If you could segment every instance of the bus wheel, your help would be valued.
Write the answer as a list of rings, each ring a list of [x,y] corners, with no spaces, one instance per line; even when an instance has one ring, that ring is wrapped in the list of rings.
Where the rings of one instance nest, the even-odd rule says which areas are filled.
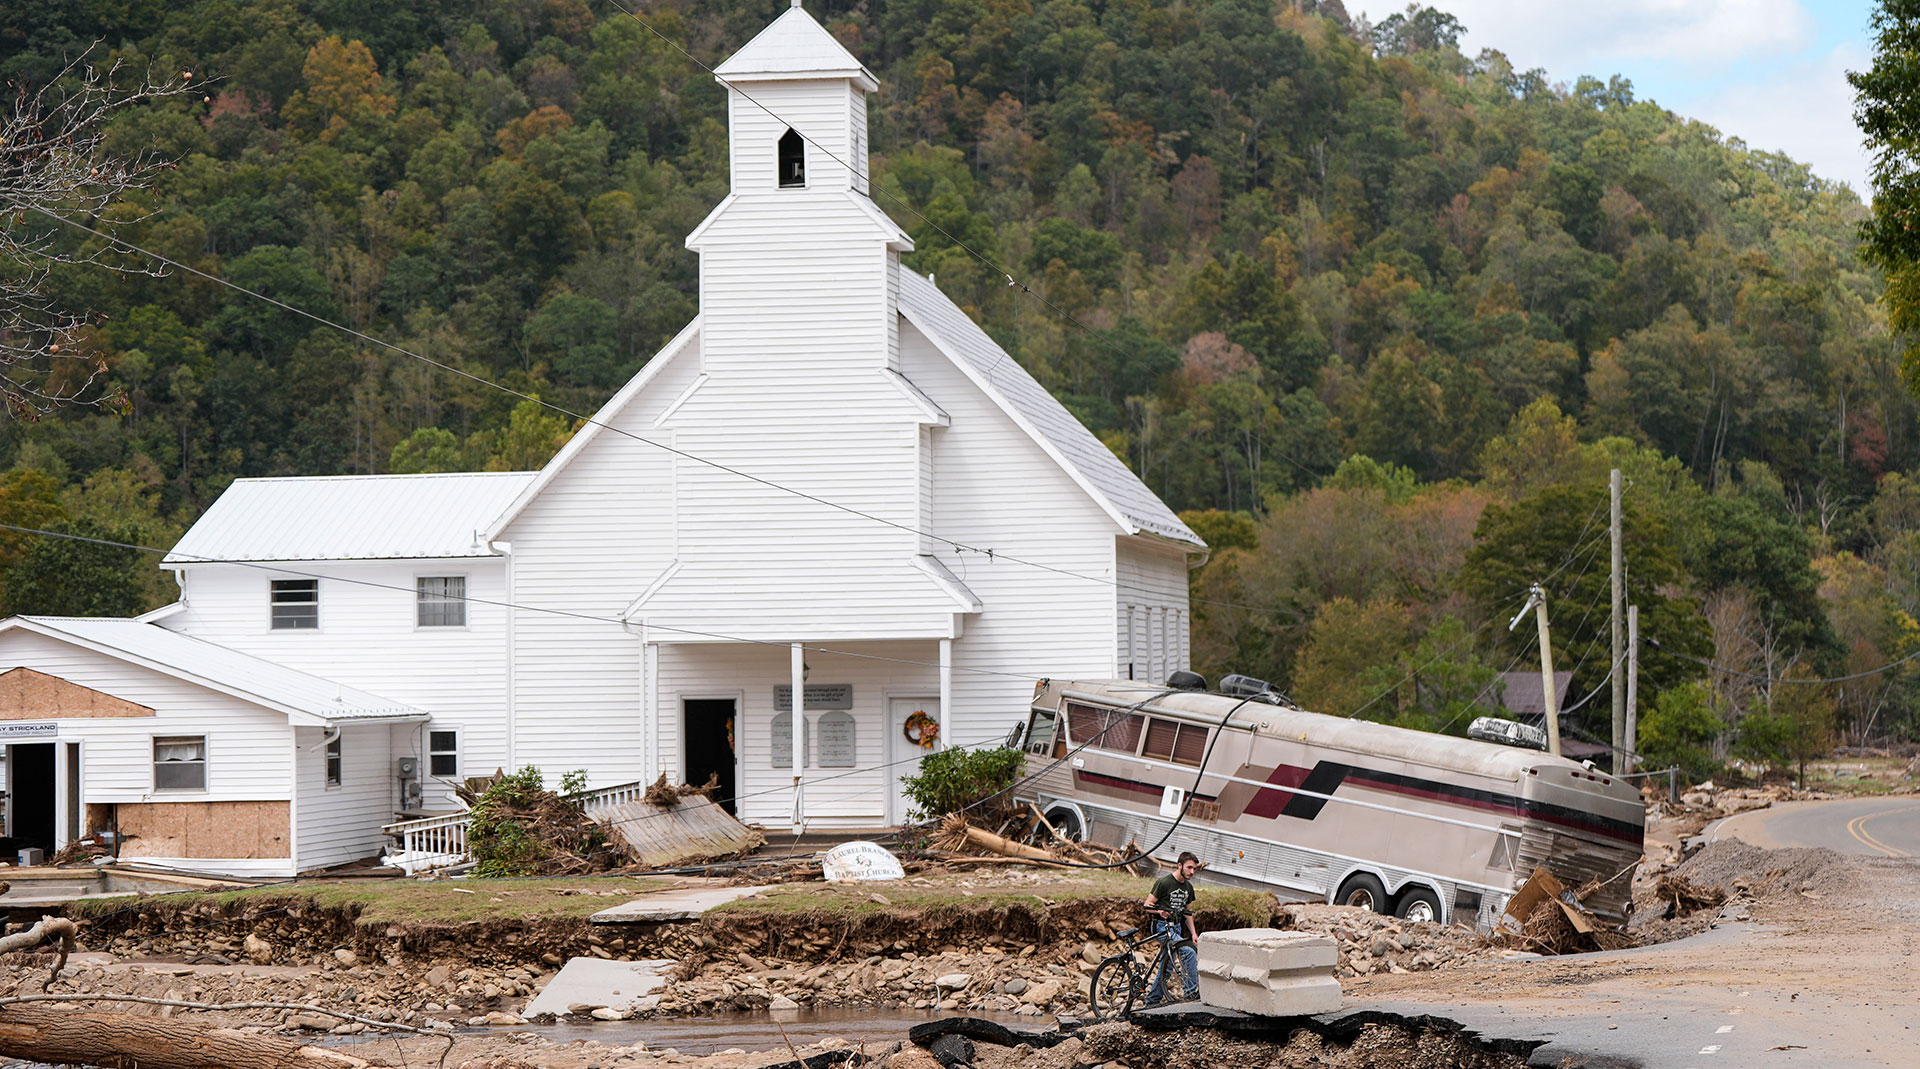
[[[1046,820],[1063,838],[1076,843],[1084,841],[1086,831],[1077,812],[1073,809],[1061,805],[1047,811],[1045,815]]]
[[[1384,914],[1390,912],[1386,892],[1380,880],[1370,874],[1362,872],[1353,874],[1344,881],[1335,899],[1335,904],[1357,907]]]
[[[1424,887],[1414,886],[1403,891],[1395,915],[1405,920],[1418,923],[1437,923],[1441,917],[1441,906],[1437,895],[1432,891]]]

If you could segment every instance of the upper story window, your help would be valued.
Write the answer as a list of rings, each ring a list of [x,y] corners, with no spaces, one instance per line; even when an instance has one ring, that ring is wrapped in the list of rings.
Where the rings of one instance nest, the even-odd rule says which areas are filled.
[[[274,579],[270,583],[271,629],[314,629],[318,627],[318,579]]]
[[[418,577],[416,589],[417,627],[463,626],[467,625],[466,581],[464,576],[440,576],[436,577]]]
[[[777,162],[778,185],[782,188],[797,188],[806,186],[804,140],[795,130],[788,128],[778,141]]]

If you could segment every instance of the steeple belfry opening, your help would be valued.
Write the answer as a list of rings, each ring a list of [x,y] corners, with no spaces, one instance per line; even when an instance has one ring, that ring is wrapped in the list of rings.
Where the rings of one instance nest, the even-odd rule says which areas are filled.
[[[804,139],[792,128],[788,128],[779,139],[777,147],[777,164],[778,186],[782,188],[802,188],[806,186],[805,147]]]

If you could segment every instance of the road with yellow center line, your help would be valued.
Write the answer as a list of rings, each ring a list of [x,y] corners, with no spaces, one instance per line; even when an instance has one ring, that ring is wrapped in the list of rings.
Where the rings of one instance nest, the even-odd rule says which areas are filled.
[[[1770,848],[1795,847],[1823,847],[1846,853],[1868,856],[1903,858],[1920,857],[1920,796],[1897,796],[1779,804],[1769,808],[1741,814],[1718,823],[1711,832],[1713,838],[1738,837],[1754,845]]]

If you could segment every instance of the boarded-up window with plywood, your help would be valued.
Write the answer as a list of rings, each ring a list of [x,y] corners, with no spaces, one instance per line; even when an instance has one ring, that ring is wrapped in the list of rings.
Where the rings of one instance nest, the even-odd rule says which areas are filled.
[[[1139,748],[1145,717],[1136,714],[1073,703],[1067,705],[1070,738],[1075,745],[1086,745],[1096,749],[1134,754]]]
[[[206,736],[175,736],[153,738],[154,786],[157,791],[176,790],[204,790],[206,786]]]

